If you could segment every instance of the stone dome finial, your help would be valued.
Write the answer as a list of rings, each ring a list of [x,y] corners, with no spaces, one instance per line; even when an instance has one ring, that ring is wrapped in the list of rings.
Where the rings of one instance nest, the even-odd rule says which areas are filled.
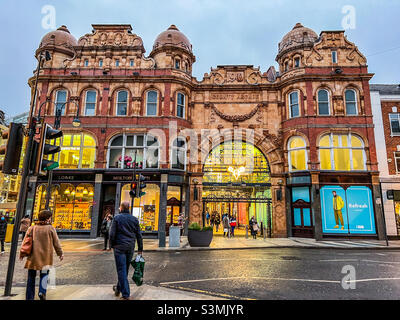
[[[296,48],[303,47],[312,47],[318,38],[318,36],[312,29],[305,27],[300,23],[296,23],[292,30],[285,35],[281,41],[278,46],[278,57],[281,56],[288,51]]]
[[[161,47],[168,45],[176,46],[177,47],[182,48],[192,53],[192,44],[191,46],[189,39],[176,27],[177,26],[173,24],[165,31],[164,31],[158,35],[155,41],[153,46],[153,50],[155,50]]]
[[[73,46],[77,46],[78,43],[74,36],[73,36],[65,25],[63,25],[56,30],[48,33],[42,38],[39,47],[36,52],[36,56],[42,51],[46,49],[59,51],[69,55],[73,56],[74,53]]]

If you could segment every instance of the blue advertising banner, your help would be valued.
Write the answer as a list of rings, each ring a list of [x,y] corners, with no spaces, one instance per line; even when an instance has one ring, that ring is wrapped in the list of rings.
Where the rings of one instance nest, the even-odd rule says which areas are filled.
[[[367,187],[363,186],[352,186],[347,189],[346,192],[348,207],[348,212],[350,233],[365,234],[376,234],[375,223],[373,211],[372,196],[371,190]]]
[[[372,199],[372,192],[367,186],[354,186],[350,187],[345,191],[341,186],[325,186],[320,189],[322,223],[323,233],[346,234],[376,234],[375,223]],[[336,197],[334,199],[334,193],[336,193]]]
[[[325,186],[320,189],[321,205],[322,225],[323,229],[323,233],[328,233],[349,234],[348,221],[346,211],[346,198],[345,191],[342,187],[338,186]],[[335,201],[342,202],[342,209],[340,204],[337,208],[339,210],[334,210],[334,193],[336,193]]]

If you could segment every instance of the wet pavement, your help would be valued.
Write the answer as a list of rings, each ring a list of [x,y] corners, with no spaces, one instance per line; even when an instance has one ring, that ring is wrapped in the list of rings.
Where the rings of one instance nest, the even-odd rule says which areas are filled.
[[[145,282],[146,286],[174,289],[192,294],[194,293],[229,299],[398,299],[400,292],[400,251],[376,249],[349,250],[337,249],[262,248],[256,249],[148,252],[144,254],[146,259]],[[102,251],[102,241],[88,241],[62,240],[66,252],[64,262],[55,259],[57,285],[110,285],[116,282],[116,275],[113,255],[112,251]],[[347,275],[341,272],[344,266],[355,269],[355,289],[345,290],[342,286],[342,279]],[[14,279],[16,287],[25,286],[26,273],[21,262],[17,261]],[[0,287],[4,286],[8,257],[8,253],[0,257]]]

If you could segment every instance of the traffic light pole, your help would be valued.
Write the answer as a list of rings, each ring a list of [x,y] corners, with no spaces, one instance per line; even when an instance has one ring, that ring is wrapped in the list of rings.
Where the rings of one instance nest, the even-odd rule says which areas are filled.
[[[49,170],[48,173],[48,181],[46,191],[46,198],[45,209],[48,210],[49,210],[49,205],[51,194],[51,188],[53,177],[53,170]],[[60,109],[57,109],[56,114],[54,125],[54,129],[59,129],[60,125],[61,111]],[[64,105],[66,104],[65,102]]]
[[[133,182],[136,181],[136,162],[137,150],[135,150],[134,165],[133,178]],[[134,198],[135,197],[131,197],[131,215],[133,215]]]
[[[33,112],[35,104],[38,81],[42,60],[42,56],[40,55],[37,71],[35,85],[34,94],[32,98],[32,103],[30,111],[29,121],[29,128],[28,139],[22,171],[21,182],[15,217],[14,220],[14,227],[12,237],[8,267],[6,280],[5,287],[4,296],[10,296],[11,294],[12,284],[14,272],[18,243],[20,222],[22,218],[24,206],[26,198],[28,179],[31,158],[32,156],[32,150],[36,126],[33,120]]]

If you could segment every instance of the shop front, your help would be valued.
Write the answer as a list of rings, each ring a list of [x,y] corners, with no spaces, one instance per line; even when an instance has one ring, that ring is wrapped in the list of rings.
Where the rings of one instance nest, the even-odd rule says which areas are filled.
[[[53,215],[52,224],[60,234],[72,234],[85,236],[89,236],[92,227],[92,223],[94,212],[93,210],[95,202],[95,194],[94,190],[95,186],[93,174],[68,173],[69,174],[54,173],[49,204],[49,208],[53,211]],[[47,181],[44,180],[45,177],[41,177],[36,183],[33,207],[33,220],[36,220],[40,211],[45,209],[47,188]]]
[[[322,184],[319,191],[320,197],[321,212],[322,232],[324,237],[341,237],[345,236],[360,237],[377,237],[375,209],[375,203],[373,195],[372,183],[367,183],[368,177],[350,177],[335,178],[339,183]],[[344,179],[350,180],[355,180],[360,182],[341,183]],[[364,179],[366,183],[361,183]]]

